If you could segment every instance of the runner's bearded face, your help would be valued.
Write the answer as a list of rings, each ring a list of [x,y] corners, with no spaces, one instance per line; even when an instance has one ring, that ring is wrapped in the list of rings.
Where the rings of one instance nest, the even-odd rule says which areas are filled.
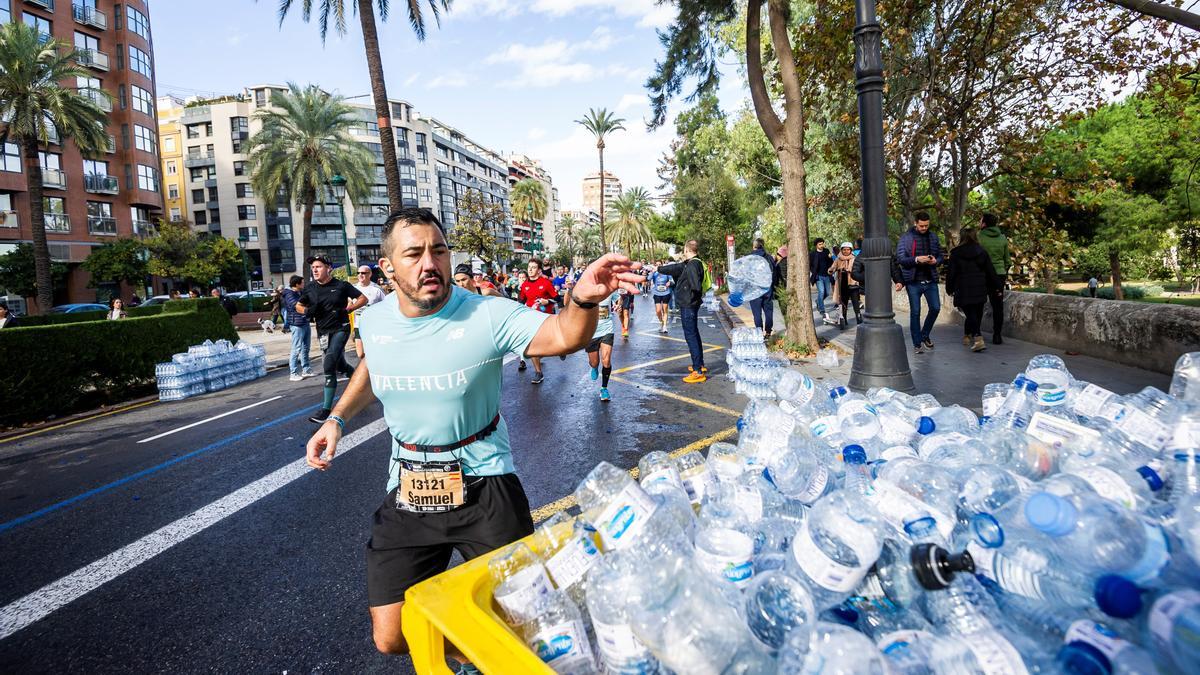
[[[393,278],[401,293],[422,312],[428,312],[443,305],[451,293],[451,259],[450,250],[440,230],[436,226],[416,224],[402,227],[395,236],[391,262],[394,266]]]

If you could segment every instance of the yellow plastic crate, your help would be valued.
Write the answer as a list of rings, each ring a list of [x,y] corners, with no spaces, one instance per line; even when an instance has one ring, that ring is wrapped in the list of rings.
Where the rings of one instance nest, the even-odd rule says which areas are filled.
[[[487,563],[506,546],[498,550],[471,560],[412,587],[406,592],[402,615],[403,633],[408,644],[414,668],[418,675],[451,675],[452,671],[446,667],[444,638],[456,646],[475,666],[487,675],[513,673],[554,675],[552,671],[505,622],[494,608],[493,597],[494,584]],[[520,540],[536,551],[532,535]]]

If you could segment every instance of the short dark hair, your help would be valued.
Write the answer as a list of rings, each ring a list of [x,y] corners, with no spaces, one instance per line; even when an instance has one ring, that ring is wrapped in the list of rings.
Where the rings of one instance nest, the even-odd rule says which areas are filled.
[[[301,276],[297,275],[292,275],[289,279],[289,284],[288,282],[289,288],[293,287],[299,284],[303,284],[304,280]]]
[[[765,247],[765,241],[761,238],[756,238],[754,244],[755,249]]]
[[[914,214],[914,221],[930,221],[931,219],[929,213],[925,211],[919,211]]]
[[[965,227],[959,232],[960,240],[960,244],[978,244],[979,242],[978,233],[976,229],[971,227]]]
[[[467,263],[461,263],[455,267],[453,274],[456,275],[460,274],[464,274],[468,276],[473,276],[471,265]]]
[[[415,207],[405,207],[391,213],[385,221],[383,226],[381,240],[381,249],[386,256],[391,249],[390,240],[398,223],[400,229],[415,224],[436,226],[445,238],[445,229],[439,220],[430,209]]]
[[[527,264],[536,264],[539,270],[543,269],[543,264],[539,259],[531,258]]]
[[[825,239],[820,237],[818,237],[813,241],[814,246],[818,244],[825,243]]]
[[[993,227],[997,226],[999,222],[998,217],[992,213],[984,212],[980,218],[984,228]]]

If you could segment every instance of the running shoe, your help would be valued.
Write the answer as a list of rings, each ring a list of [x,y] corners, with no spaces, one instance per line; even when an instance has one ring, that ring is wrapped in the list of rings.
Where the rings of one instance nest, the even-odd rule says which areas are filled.
[[[602,387],[600,391],[600,400],[604,402],[610,401],[610,395],[609,391],[606,387]]]
[[[701,368],[701,373],[705,375],[708,373],[708,368],[703,366]],[[694,367],[690,366],[689,365],[688,370],[690,374],[694,374],[695,372]]]
[[[629,333],[627,330],[623,330],[625,331],[622,331],[622,336],[624,339],[628,339],[629,337]]]
[[[520,360],[519,364],[518,369],[519,372],[523,372],[527,369],[527,365],[525,361],[524,360]]]
[[[561,361],[565,361],[566,355],[560,355],[559,357]]]
[[[304,370],[301,374],[302,379],[303,378],[308,378],[313,377],[316,375],[310,370]]]
[[[928,350],[934,350],[934,344],[930,338],[926,337],[923,341],[923,346]]]
[[[328,419],[331,414],[331,410],[323,408],[308,418],[312,423],[323,424]]]
[[[289,381],[294,382],[298,382],[303,380],[304,379],[301,375],[297,374],[291,374],[289,377]]]
[[[590,369],[590,379],[594,381],[597,380],[599,376],[599,369],[594,367]]]
[[[481,671],[471,663],[461,663],[455,675],[481,675]]]
[[[539,373],[535,371],[535,377],[531,380],[531,384],[538,384],[543,383],[544,377],[543,373]]]
[[[701,373],[692,372],[687,377],[683,378],[683,382],[691,384],[692,383],[704,383],[707,379],[705,375]]]

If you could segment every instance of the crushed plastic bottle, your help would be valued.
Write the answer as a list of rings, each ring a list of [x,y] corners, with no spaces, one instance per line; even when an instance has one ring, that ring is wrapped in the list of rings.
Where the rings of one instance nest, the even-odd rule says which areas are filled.
[[[726,282],[730,291],[728,301],[731,306],[738,307],[744,303],[758,298],[770,291],[773,282],[771,265],[764,257],[751,254],[733,261],[726,276]]]

